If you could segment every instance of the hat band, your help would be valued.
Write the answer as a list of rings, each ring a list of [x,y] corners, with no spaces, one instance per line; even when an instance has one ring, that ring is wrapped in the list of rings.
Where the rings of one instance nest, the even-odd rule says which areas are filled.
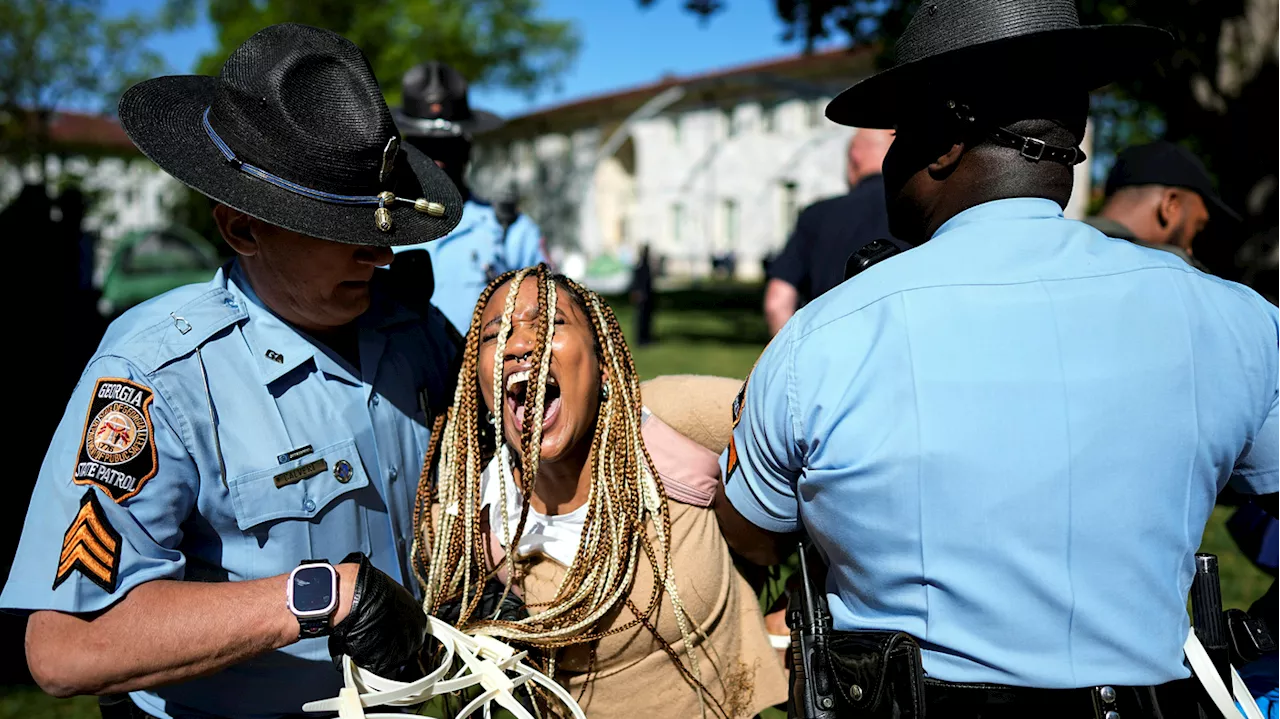
[[[374,195],[347,195],[327,192],[304,186],[273,174],[238,158],[234,152],[220,137],[212,127],[209,120],[211,107],[207,107],[202,116],[202,123],[209,137],[228,161],[246,174],[301,196],[326,203],[351,206],[375,206],[375,224],[379,230],[386,232],[392,228],[392,222],[387,205],[398,201],[410,204],[418,211],[436,217],[444,216],[445,206],[441,203],[428,201],[422,198],[414,200],[397,197],[387,190]]]
[[[465,136],[467,133],[461,125],[455,122],[441,118],[426,119],[402,114],[402,119],[412,126],[416,130],[422,132],[440,132],[459,137]]]

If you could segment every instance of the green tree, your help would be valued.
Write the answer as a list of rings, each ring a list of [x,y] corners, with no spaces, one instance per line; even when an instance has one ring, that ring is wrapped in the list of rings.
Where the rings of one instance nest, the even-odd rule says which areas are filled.
[[[1077,0],[1084,24],[1137,22],[1169,29],[1177,39],[1178,50],[1145,76],[1095,93],[1094,112],[1099,121],[1095,141],[1095,157],[1106,158],[1122,147],[1158,136],[1183,143],[1198,153],[1217,179],[1224,200],[1248,216],[1244,227],[1217,234],[1196,247],[1196,255],[1219,275],[1234,279],[1246,271],[1234,258],[1245,238],[1274,232],[1277,212],[1276,200],[1278,139],[1276,129],[1280,122],[1277,62],[1277,0]],[[920,4],[920,0],[773,0],[785,41],[794,42],[810,53],[819,41],[845,39],[851,46],[874,45],[885,55]],[[733,7],[725,0],[684,0],[684,7],[704,21]],[[637,0],[642,7],[660,0]],[[1082,44],[1080,54],[1092,52]]]
[[[144,45],[152,35],[179,27],[194,20],[194,0],[167,0],[149,14],[135,12],[112,20],[105,17],[103,0],[0,0],[0,157],[15,163],[25,163],[57,151],[49,144],[49,124],[55,111],[71,108],[89,112],[114,112],[116,98],[123,89],[138,79],[159,73],[165,67],[162,59]]]
[[[538,0],[318,0],[209,0],[209,17],[217,29],[218,48],[201,59],[198,72],[216,75],[227,55],[257,30],[279,22],[298,22],[328,29],[342,34],[366,52],[391,104],[399,103],[401,75],[413,65],[430,59],[450,63],[474,84],[514,89],[531,93],[555,81],[568,69],[580,45],[572,22],[538,18]]]

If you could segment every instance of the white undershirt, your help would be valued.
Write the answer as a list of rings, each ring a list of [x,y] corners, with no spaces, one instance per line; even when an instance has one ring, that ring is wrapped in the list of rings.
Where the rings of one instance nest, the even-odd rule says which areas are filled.
[[[547,515],[530,508],[516,554],[519,559],[539,552],[567,567],[572,563],[581,540],[589,503],[583,505],[567,513],[556,515]],[[483,470],[481,478],[481,505],[489,507],[489,530],[506,546],[508,542],[504,535],[500,508],[501,495],[497,477],[505,455],[500,450]],[[514,533],[523,504],[523,497],[508,463],[506,467],[508,533]],[[651,412],[642,406],[642,425],[648,418]]]

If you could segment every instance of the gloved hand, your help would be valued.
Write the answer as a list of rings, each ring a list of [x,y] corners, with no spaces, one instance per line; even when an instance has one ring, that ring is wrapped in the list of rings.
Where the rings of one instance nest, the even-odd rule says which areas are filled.
[[[497,611],[497,620],[516,621],[529,617],[529,613],[522,598],[513,591],[506,593],[506,585],[495,577],[489,577],[481,594],[481,599],[476,609],[471,616],[472,621],[492,619]],[[441,605],[435,613],[436,617],[454,626],[458,625],[462,608],[460,599],[455,599]],[[498,600],[502,600],[501,606]]]
[[[329,638],[329,651],[336,661],[344,654],[350,656],[357,665],[385,677],[409,682],[424,676],[418,658],[426,634],[427,618],[419,603],[408,590],[372,565],[362,553],[351,553],[341,563],[359,563],[359,568],[349,615],[334,627]]]

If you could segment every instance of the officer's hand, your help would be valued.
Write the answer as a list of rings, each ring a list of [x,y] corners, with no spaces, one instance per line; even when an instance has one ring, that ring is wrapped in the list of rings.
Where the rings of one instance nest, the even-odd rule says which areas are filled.
[[[354,583],[349,613],[334,625],[329,641],[330,654],[336,658],[344,654],[350,656],[356,664],[381,676],[408,681],[424,676],[417,659],[426,634],[427,618],[417,601],[407,589],[373,566],[363,554],[354,553],[343,560],[343,564],[358,563],[358,570]]]

